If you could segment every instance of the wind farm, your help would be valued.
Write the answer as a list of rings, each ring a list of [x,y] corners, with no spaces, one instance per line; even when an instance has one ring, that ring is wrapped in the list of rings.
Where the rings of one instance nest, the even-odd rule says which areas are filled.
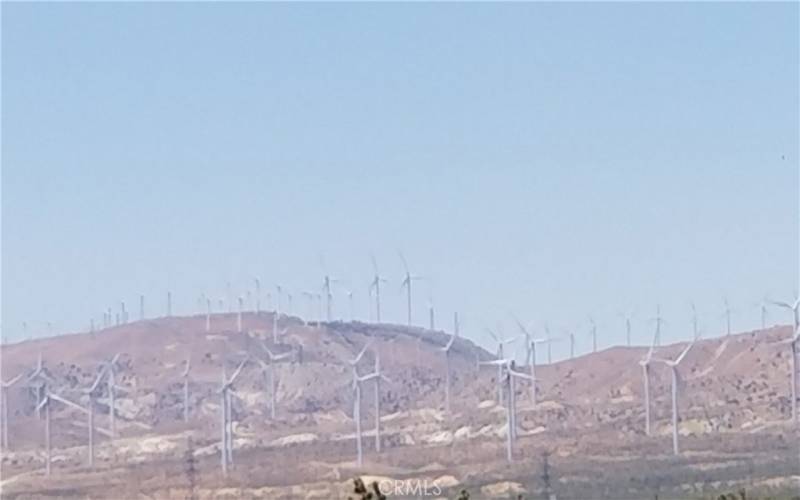
[[[2,9],[2,306],[0,313],[0,500],[800,500],[800,121],[798,117],[800,2],[567,3],[555,2],[433,3],[111,2],[3,2]]]
[[[130,321],[94,332],[76,333],[3,345],[3,490],[10,495],[47,494],[50,478],[73,481],[76,494],[92,494],[91,482],[79,483],[87,468],[121,495],[136,489],[129,478],[159,464],[180,471],[190,442],[202,477],[194,487],[212,496],[234,483],[249,495],[292,498],[305,488],[318,489],[335,498],[347,494],[347,477],[361,475],[436,480],[454,491],[466,488],[493,497],[524,490],[533,497],[546,486],[519,467],[540,468],[543,453],[548,453],[548,467],[573,471],[579,466],[612,482],[641,473],[641,460],[668,468],[658,489],[664,493],[685,489],[688,471],[733,452],[747,457],[721,470],[721,490],[736,486],[739,467],[754,462],[773,465],[752,469],[746,481],[753,482],[791,454],[790,437],[795,431],[789,376],[798,333],[794,324],[729,334],[724,321],[715,339],[697,335],[697,308],[692,304],[684,342],[655,345],[669,323],[660,314],[639,326],[652,332],[650,345],[626,346],[631,319],[617,320],[618,346],[603,342],[594,319],[589,322],[590,334],[574,337],[559,359],[537,360],[537,346],[552,341],[544,330],[508,314],[522,335],[505,339],[501,327],[486,330],[497,349],[487,349],[470,339],[457,312],[449,329],[441,330],[385,322],[375,323],[339,318],[323,322],[263,309],[259,303],[248,310],[233,311],[209,314],[203,300],[194,314]],[[283,472],[248,486],[245,478],[265,459]],[[145,489],[158,497],[169,489],[186,487],[177,471]],[[600,458],[586,459],[600,445],[619,462],[612,468]],[[647,494],[655,486],[642,479],[630,497]],[[561,489],[563,495],[581,495],[578,479]],[[794,304],[776,301],[773,309],[795,311]],[[469,470],[492,471],[486,480],[469,475]],[[703,485],[695,493],[714,491]]]

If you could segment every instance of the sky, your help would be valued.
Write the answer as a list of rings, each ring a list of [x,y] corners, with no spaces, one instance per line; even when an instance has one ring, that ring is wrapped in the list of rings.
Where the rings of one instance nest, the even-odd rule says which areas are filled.
[[[736,332],[757,326],[762,297],[790,299],[798,284],[800,61],[798,3],[520,4],[2,3],[2,330],[7,341],[83,330],[124,299],[135,317],[140,293],[145,295],[147,316],[164,314],[167,289],[178,314],[196,313],[201,293],[217,299],[252,291],[255,276],[273,293],[277,283],[294,294],[294,313],[306,312],[302,291],[319,291],[325,272],[340,279],[334,300],[334,315],[347,316],[343,289],[353,290],[356,316],[366,320],[372,253],[387,280],[382,295],[386,322],[405,322],[401,251],[421,281],[413,282],[414,323],[426,324],[428,300],[434,303],[438,327],[450,328],[454,310],[462,317],[462,334],[489,347],[486,326],[515,334],[512,312],[541,332],[546,321],[554,334],[576,331],[579,353],[588,349],[588,315],[596,317],[601,348],[624,342],[622,311],[635,311],[634,342],[650,343],[657,304],[667,320],[665,343],[691,338],[690,302],[696,302],[705,336],[723,334],[723,298],[729,298]],[[789,321],[788,314],[770,309],[769,323]],[[565,356],[565,342],[554,353]]]

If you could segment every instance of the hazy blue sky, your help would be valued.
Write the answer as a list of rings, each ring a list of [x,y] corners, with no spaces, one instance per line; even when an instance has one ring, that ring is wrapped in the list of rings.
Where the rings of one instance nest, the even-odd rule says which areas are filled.
[[[399,249],[404,251],[414,271],[431,279],[417,284],[416,321],[425,322],[427,297],[432,293],[442,323],[457,309],[463,315],[465,334],[486,343],[480,322],[511,324],[508,312],[555,327],[583,325],[589,312],[599,317],[602,346],[623,340],[619,310],[638,307],[637,340],[649,338],[653,327],[642,322],[660,302],[670,323],[665,340],[689,337],[689,300],[696,300],[709,334],[720,334],[723,294],[738,311],[734,328],[753,327],[759,316],[753,304],[765,294],[787,298],[796,286],[798,271],[798,4],[342,4],[2,4],[2,324],[6,336],[19,340],[23,320],[39,335],[50,320],[57,332],[80,330],[124,298],[134,311],[139,292],[146,294],[148,313],[163,312],[166,289],[173,289],[177,312],[192,311],[201,292],[223,297],[228,280],[239,294],[259,275],[265,287],[280,283],[298,293],[322,285],[321,253],[331,274],[347,280],[356,291],[359,316],[365,317],[371,251],[390,281],[385,291],[386,319],[404,320]]]

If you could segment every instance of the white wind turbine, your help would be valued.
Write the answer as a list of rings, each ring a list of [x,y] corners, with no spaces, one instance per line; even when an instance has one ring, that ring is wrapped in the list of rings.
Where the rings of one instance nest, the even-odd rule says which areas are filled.
[[[365,353],[372,341],[370,339],[364,346],[354,359],[347,361],[351,368],[353,380],[354,401],[353,416],[356,426],[357,465],[361,467],[363,463],[362,440],[361,417],[361,378],[358,374],[357,365]]]
[[[50,406],[54,400],[67,406],[78,410],[85,414],[89,414],[87,409],[54,393],[48,391],[45,395],[44,399],[37,405],[37,408],[40,412],[43,408],[45,412],[45,435],[46,457],[46,474],[50,476],[51,470],[52,455],[51,450],[51,423]]]
[[[565,329],[563,338],[569,339],[570,345],[570,359],[573,359],[575,356],[575,335],[573,329]]]
[[[723,315],[725,319],[726,325],[726,336],[730,336],[732,332],[731,321],[731,317],[732,311],[729,302],[727,298],[723,298],[724,309],[723,310]]]
[[[797,375],[797,361],[798,341],[800,341],[800,297],[797,297],[793,302],[771,301],[774,305],[791,311],[793,316],[793,333],[792,337],[781,342],[790,346],[790,369],[792,421],[797,424],[798,420],[797,388],[798,384]]]
[[[53,382],[44,367],[41,350],[38,352],[37,363],[33,371],[26,377],[26,382],[34,388],[36,392],[36,405],[38,406],[47,391],[48,384]],[[41,413],[38,409],[36,413],[37,418],[41,418]]]
[[[120,358],[121,353],[116,353],[106,365],[107,379],[107,388],[109,400],[109,409],[110,429],[112,438],[116,436],[115,413],[116,404],[115,403],[115,392],[118,387],[116,384],[116,372],[119,356]]]
[[[548,323],[544,323],[545,338],[543,342],[547,345],[547,355],[548,365],[552,364],[552,343],[559,341],[560,339],[556,337],[552,337],[550,329]]]
[[[308,301],[308,313],[305,321],[303,322],[306,324],[311,321],[313,321],[314,311],[314,297],[315,297],[314,293],[307,291],[302,291],[302,295],[306,297]]]
[[[45,435],[46,457],[46,475],[50,477],[51,471],[51,437],[50,414],[50,394],[48,391],[45,395],[42,401],[37,405],[36,409],[39,414],[43,408],[45,412]]]
[[[401,290],[405,288],[407,295],[407,325],[412,327],[412,285],[413,281],[418,281],[423,279],[423,276],[411,275],[407,262],[403,254],[399,253],[401,259],[404,267],[405,273],[404,278],[401,284]]]
[[[237,332],[242,334],[243,330],[242,320],[244,305],[244,298],[240,295],[238,298],[238,302],[237,323]]]
[[[655,323],[655,335],[654,339],[653,346],[658,347],[661,345],[661,340],[662,326],[667,323],[663,317],[662,318],[660,303],[657,306],[656,317],[651,318],[651,322]]]
[[[499,359],[491,361],[478,363],[481,365],[498,366],[501,371],[501,377],[503,380],[503,385],[508,393],[506,411],[507,428],[506,445],[507,462],[513,462],[513,448],[517,433],[516,428],[516,404],[515,397],[514,378],[520,378],[534,382],[534,379],[529,375],[515,370],[514,364],[513,360],[505,359]]]
[[[700,335],[699,322],[699,318],[695,304],[691,302],[692,316],[693,339],[697,340]]]
[[[591,337],[592,343],[592,352],[595,353],[597,352],[597,324],[593,317],[590,315],[588,319],[590,326],[589,336]]]
[[[265,343],[261,342],[260,345],[262,349],[267,355],[269,363],[265,362],[261,359],[257,359],[258,362],[262,369],[262,371],[266,373],[268,380],[267,380],[270,390],[270,418],[274,421],[276,417],[276,383],[274,371],[276,363],[282,361],[291,357],[292,353],[293,352],[289,351],[279,354],[274,353],[267,347]]]
[[[624,313],[619,313],[619,316],[623,319],[625,323],[626,340],[626,344],[629,348],[632,344],[631,343],[632,321],[636,311],[631,310]]]
[[[649,384],[650,364],[652,363],[655,344],[655,341],[659,333],[656,331],[653,342],[649,348],[647,353],[643,359],[639,361],[639,363],[643,371],[644,396],[645,400],[645,431],[647,436],[650,436],[651,429],[650,400]]]
[[[454,330],[453,334],[445,346],[439,349],[444,353],[445,361],[445,411],[449,416],[451,413],[451,396],[450,391],[451,379],[450,352],[459,333],[459,326],[458,313],[454,313]]]
[[[223,475],[227,475],[229,465],[233,463],[233,444],[232,429],[231,406],[231,395],[232,387],[238,377],[250,359],[246,357],[238,366],[230,378],[226,378],[226,370],[225,363],[223,360],[222,383],[219,392],[221,396],[221,413],[222,427],[221,431],[222,435],[221,450],[221,464]]]
[[[95,402],[97,394],[97,390],[104,376],[106,376],[109,364],[104,363],[101,368],[94,382],[88,389],[84,389],[83,393],[88,396],[88,449],[89,467],[94,468],[94,440],[95,426],[94,422],[95,406]]]
[[[261,285],[260,280],[257,276],[255,279],[254,277],[255,293],[255,309],[256,315],[260,315],[261,311]]]
[[[536,351],[536,344],[547,342],[547,339],[533,338],[529,331],[518,318],[514,317],[514,319],[523,335],[526,343],[526,363],[529,367],[530,371],[531,389],[531,397],[533,406],[537,406],[537,391],[536,366],[537,362]]]
[[[332,308],[333,294],[332,285],[339,282],[339,280],[335,278],[330,277],[326,271],[323,279],[322,292],[324,296],[326,303],[325,309],[326,313],[326,321],[331,322],[333,313]],[[323,269],[324,267],[324,261],[323,263]]]
[[[375,360],[374,371],[371,373],[358,378],[358,383],[364,383],[374,381],[375,421],[375,448],[377,453],[380,453],[381,449],[380,426],[380,383],[382,380],[390,384],[391,380],[384,376],[381,371],[380,358],[379,352],[376,349],[375,354]]]
[[[8,432],[9,413],[8,410],[8,389],[21,380],[24,374],[21,373],[7,381],[0,381],[0,393],[2,408],[2,447],[6,450],[10,450]]]
[[[190,404],[189,397],[189,374],[191,367],[191,357],[187,357],[185,361],[185,367],[181,374],[183,381],[183,419],[186,424],[189,420],[189,408]]]
[[[681,353],[675,360],[670,360],[657,358],[653,358],[654,361],[662,362],[669,367],[671,372],[672,412],[672,425],[673,451],[675,455],[679,455],[678,430],[678,413],[677,404],[678,398],[679,376],[677,369],[680,364],[696,341],[694,339]]]
[[[388,281],[380,275],[375,257],[371,256],[373,266],[374,274],[372,281],[370,284],[370,292],[374,292],[376,303],[376,322],[379,323],[381,322],[381,314],[380,291],[381,283],[385,283]]]
[[[497,343],[497,349],[496,353],[497,359],[503,360],[505,357],[504,346],[515,342],[520,337],[514,337],[510,339],[504,339],[501,330],[498,330],[498,335],[492,330],[486,327],[486,330],[489,334]],[[502,365],[498,365],[497,382],[497,400],[498,404],[503,404],[502,394],[503,380],[502,382],[503,369]]]
[[[206,322],[205,326],[206,332],[210,332],[211,328],[212,302],[210,298],[207,298],[206,301],[207,311],[206,318]]]
[[[758,309],[760,314],[760,326],[761,330],[765,330],[768,319],[769,309],[773,304],[766,295],[765,297],[754,303],[750,307]]]

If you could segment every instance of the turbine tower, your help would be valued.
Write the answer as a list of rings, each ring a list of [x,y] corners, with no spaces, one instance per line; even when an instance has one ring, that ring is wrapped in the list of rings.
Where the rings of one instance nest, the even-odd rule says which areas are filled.
[[[732,313],[729,302],[727,298],[723,298],[724,308],[723,312],[726,323],[726,336],[730,336],[732,332],[731,327],[731,313]]]
[[[402,253],[399,253],[401,259],[405,270],[405,275],[401,285],[401,290],[405,288],[407,295],[407,325],[412,327],[412,285],[413,281],[417,281],[423,279],[421,276],[412,276],[409,270],[406,259]]]
[[[647,436],[650,436],[651,430],[650,400],[649,383],[650,365],[652,362],[656,339],[660,333],[656,330],[653,341],[647,353],[643,359],[639,361],[639,363],[643,371],[644,396],[645,400],[645,431]]]
[[[656,316],[650,320],[655,323],[655,333],[653,346],[658,347],[661,345],[661,328],[666,322],[661,314],[661,307],[658,303],[657,308]]]
[[[505,344],[510,344],[516,341],[519,337],[515,337],[507,340],[503,338],[501,331],[498,336],[490,329],[486,327],[486,330],[492,338],[496,341],[498,346],[496,353],[497,359],[501,360],[505,359],[504,348]],[[497,401],[501,406],[503,403],[502,395],[503,381],[502,379],[503,375],[503,365],[494,363],[498,366],[497,381]]]
[[[261,309],[261,286],[259,278],[254,278],[255,288],[255,309],[256,315],[260,315]]]
[[[189,374],[191,366],[191,358],[192,357],[188,356],[185,362],[185,368],[181,374],[183,381],[183,419],[184,423],[188,423],[189,419],[189,408],[190,404],[189,397]]]
[[[595,353],[597,352],[597,325],[593,317],[590,314],[589,318],[590,328],[589,335],[592,340],[592,352]]]
[[[374,273],[373,279],[370,285],[370,292],[374,291],[376,303],[376,322],[381,324],[381,312],[380,293],[380,289],[381,283],[387,283],[386,279],[380,275],[375,257],[372,255],[371,257]]]
[[[354,403],[353,412],[353,416],[356,426],[357,467],[361,467],[363,464],[362,438],[361,419],[361,377],[358,375],[357,366],[359,362],[364,355],[372,340],[369,340],[355,358],[347,361],[351,368],[353,379]]]
[[[672,419],[673,454],[679,455],[678,430],[678,412],[677,405],[678,397],[679,375],[677,369],[679,365],[694,344],[694,339],[681,353],[674,361],[665,359],[653,358],[653,360],[664,363],[670,368],[671,374]]]
[[[451,396],[450,391],[451,379],[450,352],[459,333],[459,326],[458,313],[454,313],[454,333],[448,341],[446,345],[439,349],[444,353],[445,361],[445,410],[449,417],[451,413]]]
[[[507,430],[506,441],[506,458],[509,463],[513,462],[514,458],[513,449],[516,436],[516,408],[514,382],[514,378],[521,378],[532,382],[534,381],[530,375],[516,371],[513,361],[508,359],[498,359],[493,361],[479,362],[480,365],[498,366],[501,371],[501,377],[503,380],[503,385],[508,393],[506,409]]]
[[[274,372],[275,368],[275,363],[287,359],[291,356],[292,352],[287,352],[279,354],[274,353],[267,347],[265,343],[261,342],[260,345],[262,349],[267,355],[269,362],[267,363],[260,359],[257,359],[263,371],[267,376],[267,382],[270,389],[270,418],[274,421],[276,417],[276,384]]]
[[[2,438],[1,449],[9,450],[10,448],[8,434],[8,421],[9,417],[8,406],[8,389],[20,381],[23,376],[23,372],[7,381],[0,381],[0,395],[2,407]]]
[[[244,298],[240,295],[238,298],[238,302],[237,323],[237,333],[243,333],[243,327],[242,320],[244,304]]]
[[[231,397],[232,387],[238,377],[250,359],[246,357],[238,366],[230,378],[226,378],[226,370],[224,361],[223,360],[222,383],[219,392],[221,396],[221,413],[222,427],[221,432],[222,436],[221,451],[221,464],[223,475],[227,476],[229,466],[233,461],[232,419],[231,418]]]
[[[536,349],[536,344],[547,342],[547,339],[537,338],[533,338],[529,331],[518,318],[514,317],[514,319],[523,335],[526,342],[526,363],[529,367],[530,371],[531,389],[531,398],[534,408],[537,404],[537,390],[536,367],[537,362]]]
[[[800,297],[797,297],[793,302],[771,301],[774,305],[791,311],[793,316],[793,334],[791,338],[780,342],[783,344],[789,344],[790,348],[790,369],[792,421],[795,425],[799,421],[798,416],[797,389],[798,383],[797,371],[798,341],[800,341]]]
[[[375,419],[375,448],[377,453],[380,453],[381,449],[380,426],[380,382],[382,380],[388,383],[391,381],[381,373],[379,352],[375,350],[375,361],[374,370],[372,373],[359,377],[358,380],[359,384],[374,381]]]
[[[104,363],[92,385],[88,389],[84,389],[83,393],[88,396],[88,457],[89,467],[93,469],[94,467],[94,436],[95,426],[94,421],[95,405],[95,401],[97,394],[97,390],[103,378],[106,376],[108,368],[108,364]]]
[[[116,437],[115,412],[115,392],[117,388],[116,383],[116,371],[121,353],[116,353],[107,364],[107,388],[109,399],[109,415],[111,438]]]

